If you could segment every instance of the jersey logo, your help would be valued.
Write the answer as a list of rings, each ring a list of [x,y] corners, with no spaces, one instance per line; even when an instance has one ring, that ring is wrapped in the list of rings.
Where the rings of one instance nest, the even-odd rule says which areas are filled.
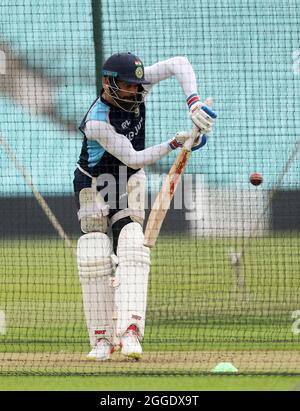
[[[141,117],[139,123],[135,126],[133,131],[130,131],[130,132],[126,134],[127,139],[130,141],[132,141],[134,137],[138,135],[138,134],[141,129],[143,121],[144,120],[143,117]]]
[[[131,123],[129,120],[124,121],[121,125],[122,129],[125,129],[129,127]]]

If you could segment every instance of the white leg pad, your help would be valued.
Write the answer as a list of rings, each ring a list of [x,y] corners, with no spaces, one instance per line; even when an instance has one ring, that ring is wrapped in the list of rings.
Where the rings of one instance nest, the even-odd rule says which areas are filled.
[[[77,249],[77,260],[80,279],[82,290],[84,310],[88,329],[91,346],[95,345],[98,339],[104,337],[111,341],[113,340],[114,330],[113,318],[114,316],[114,294],[115,288],[111,286],[111,277],[114,272],[114,268],[111,256],[113,252],[111,242],[109,238],[105,233],[93,233],[86,234],[79,238]]]
[[[139,336],[141,340],[144,335],[146,306],[147,300],[148,275],[150,270],[150,250],[143,245],[144,237],[141,225],[135,222],[126,225],[121,231],[118,241],[117,253],[118,259],[118,266],[115,274],[120,286],[116,290],[115,299],[117,319],[116,326],[116,333],[118,337],[122,336],[126,330],[131,324],[135,324],[138,328]]]

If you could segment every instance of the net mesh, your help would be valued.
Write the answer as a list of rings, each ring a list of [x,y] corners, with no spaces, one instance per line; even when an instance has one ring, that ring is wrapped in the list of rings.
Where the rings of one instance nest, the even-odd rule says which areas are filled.
[[[103,59],[118,51],[130,51],[139,56],[146,66],[173,56],[186,56],[195,70],[200,97],[214,96],[218,119],[206,147],[190,156],[184,176],[151,257],[145,334],[142,361],[132,363],[117,351],[109,362],[91,362],[85,357],[90,348],[74,249],[80,234],[73,197],[72,179],[83,140],[77,128],[96,95],[94,38],[92,3],[86,0],[53,1],[46,4],[31,0],[1,1],[0,57],[0,98],[1,146],[0,203],[2,220],[0,230],[0,373],[87,374],[193,374],[210,372],[219,362],[230,362],[242,373],[300,373],[299,337],[300,327],[299,229],[300,175],[299,164],[300,114],[297,102],[300,96],[299,3],[295,0],[288,0],[283,8],[279,0],[214,0],[209,3],[159,0],[101,1],[101,27]],[[177,79],[173,77],[153,87],[147,102],[146,143],[149,147],[167,140],[178,131],[190,128],[185,98]],[[153,199],[178,153],[173,152],[147,168],[148,196]],[[263,184],[257,187],[249,184],[249,174],[254,171],[263,174]],[[34,189],[43,196],[53,214],[47,216]],[[72,244],[71,248],[60,235],[54,217]]]

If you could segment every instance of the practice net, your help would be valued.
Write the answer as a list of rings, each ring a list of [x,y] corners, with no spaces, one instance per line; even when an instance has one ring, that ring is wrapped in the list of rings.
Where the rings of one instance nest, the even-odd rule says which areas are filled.
[[[0,41],[0,164],[0,223],[0,374],[190,374],[211,373],[219,363],[231,363],[241,374],[300,373],[300,218],[300,170],[299,166],[300,126],[300,70],[299,1],[289,0],[283,6],[280,0],[217,0],[187,3],[182,0],[104,0],[100,1],[74,0],[44,2],[28,0],[0,1],[1,20]],[[74,251],[80,234],[71,182],[83,141],[78,126],[96,96],[96,63],[118,51],[130,51],[140,57],[146,66],[174,56],[186,56],[195,70],[200,97],[213,96],[218,117],[206,147],[192,154],[156,245],[151,251],[151,259],[143,356],[140,361],[130,361],[116,351],[108,362],[89,361],[86,357],[90,347],[82,300],[82,293]],[[153,87],[147,102],[146,147],[158,144],[191,126],[184,95],[178,81],[173,77]],[[177,155],[177,150],[147,168],[147,200],[154,198]],[[249,184],[249,175],[252,171],[262,173],[264,180],[260,187]],[[95,38],[101,45],[103,55],[95,55]]]

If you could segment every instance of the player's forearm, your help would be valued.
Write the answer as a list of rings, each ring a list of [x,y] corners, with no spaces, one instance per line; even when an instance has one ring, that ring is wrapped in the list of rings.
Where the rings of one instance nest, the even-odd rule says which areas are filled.
[[[136,151],[129,140],[123,135],[116,133],[112,127],[106,123],[99,121],[88,121],[86,126],[85,133],[86,137],[91,140],[97,141],[105,150],[118,159],[127,166],[134,169],[138,169],[150,164],[152,164],[159,160],[166,155],[172,150],[167,142],[139,151]]]
[[[170,77],[175,76],[180,84],[183,90],[186,97],[188,97],[193,94],[197,93],[197,84],[195,74],[192,65],[186,57],[178,56],[159,62],[151,66],[145,67],[145,78],[153,84]]]
[[[123,160],[120,160],[129,167],[135,169],[143,168],[144,166],[152,164],[158,161],[172,150],[169,146],[168,142],[164,143],[150,147],[141,151],[136,151],[131,155],[127,156],[123,156]]]

